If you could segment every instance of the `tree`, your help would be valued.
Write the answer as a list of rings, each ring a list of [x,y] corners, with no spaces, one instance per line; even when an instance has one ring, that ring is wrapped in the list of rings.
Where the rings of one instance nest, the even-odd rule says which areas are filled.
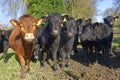
[[[65,1],[61,0],[28,0],[28,13],[38,18],[44,15],[47,15],[52,12],[57,12],[63,14],[61,13],[65,13],[65,8],[63,2]]]
[[[2,11],[6,14],[4,15],[8,16],[12,18],[16,18],[15,19],[19,17],[21,15],[27,13],[27,7],[25,3],[27,0],[2,0],[0,4],[2,7]]]
[[[98,0],[65,0],[66,12],[68,14],[76,18],[81,18],[79,17],[84,18],[82,17],[88,18],[92,18],[96,13],[96,1]]]

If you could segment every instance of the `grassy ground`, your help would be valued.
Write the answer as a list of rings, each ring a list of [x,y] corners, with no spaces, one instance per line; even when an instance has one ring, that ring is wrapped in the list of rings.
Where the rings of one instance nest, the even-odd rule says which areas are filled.
[[[42,69],[41,70],[39,61],[35,62],[31,62],[30,66],[31,70],[31,72],[26,74],[26,80],[120,80],[120,37],[115,37],[113,41],[113,48],[116,55],[116,57],[112,57],[111,59],[114,65],[114,68],[112,69],[110,69],[105,65],[104,60],[104,56],[99,56],[101,57],[100,62],[101,63],[97,65],[89,64],[89,66],[85,66],[83,63],[83,54],[81,49],[79,49],[79,53],[72,56],[70,62],[70,66],[69,68],[61,69],[59,65],[59,70],[55,71],[54,72],[52,68],[53,64],[53,60],[52,59],[48,59],[46,62],[46,64],[45,69]],[[20,67],[14,52],[12,49],[9,49],[7,57],[7,64],[4,64],[3,62],[3,58],[1,53],[0,55],[0,80],[21,80],[20,75]],[[61,64],[60,60],[59,63],[60,64]]]

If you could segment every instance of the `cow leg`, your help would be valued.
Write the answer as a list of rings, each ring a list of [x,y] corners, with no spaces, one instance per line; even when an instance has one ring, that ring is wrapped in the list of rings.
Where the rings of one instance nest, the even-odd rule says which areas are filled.
[[[45,61],[47,57],[47,52],[42,51],[42,54],[43,58],[41,63],[41,67],[44,67],[45,65]]]
[[[115,57],[115,55],[112,50],[112,46],[110,45],[109,51],[111,52],[109,54],[114,57]]]
[[[96,65],[97,64],[98,64],[99,52],[98,48],[96,46],[95,49],[95,58],[94,56],[95,60],[93,61],[96,61],[92,63]]]
[[[27,68],[26,73],[29,72],[30,72],[30,59],[27,59],[26,62]]]
[[[3,53],[4,63],[7,63],[6,56],[7,56],[7,52],[9,48],[9,44],[5,42],[4,43],[4,52]]]
[[[39,58],[39,44],[35,44],[35,47],[33,55],[34,55],[34,59],[38,60]]]
[[[107,66],[111,68],[112,66],[111,59],[110,61],[110,57],[109,53],[110,55],[110,50],[108,49],[106,49],[104,55],[105,53],[105,58]]]
[[[71,52],[71,55],[74,55],[74,53],[78,53],[77,46],[77,42],[74,42],[72,54]]]
[[[53,69],[55,70],[58,70],[57,61],[57,50],[55,50],[52,52],[53,54],[54,65]]]
[[[83,47],[84,60],[84,63],[87,67],[88,63],[88,49],[85,47]]]
[[[22,72],[21,77],[24,78],[25,78],[25,61],[22,55],[20,54],[22,53],[18,53],[17,56],[19,60],[21,66]]]
[[[70,53],[71,52],[67,53],[67,58],[66,67],[69,67],[69,63],[70,57]]]
[[[65,55],[66,57],[65,52],[62,51],[61,53],[62,59],[62,68],[66,67],[65,66]]]

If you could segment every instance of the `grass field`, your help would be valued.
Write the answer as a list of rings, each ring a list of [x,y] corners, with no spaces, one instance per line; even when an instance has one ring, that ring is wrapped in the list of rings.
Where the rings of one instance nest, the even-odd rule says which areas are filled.
[[[52,59],[48,59],[46,62],[46,64],[45,69],[42,69],[41,70],[39,61],[35,62],[31,62],[30,66],[31,70],[31,72],[26,74],[26,80],[120,80],[120,37],[115,37],[113,41],[113,49],[116,55],[116,57],[111,58],[112,61],[114,65],[114,69],[109,69],[104,63],[103,55],[102,57],[101,55],[100,64],[96,65],[90,64],[89,66],[85,66],[83,63],[83,56],[82,51],[83,50],[79,49],[79,54],[75,54],[74,57],[73,55],[70,61],[70,66],[69,68],[65,68],[64,70],[59,67],[59,70],[55,71],[54,72],[52,68],[53,64],[53,60]],[[3,58],[1,53],[0,56],[0,80],[21,80],[20,75],[20,69],[21,69],[18,62],[17,61],[17,57],[15,55],[14,51],[11,49],[8,50],[7,60],[7,64],[4,64],[3,62]],[[59,63],[60,64],[61,64],[60,60]]]

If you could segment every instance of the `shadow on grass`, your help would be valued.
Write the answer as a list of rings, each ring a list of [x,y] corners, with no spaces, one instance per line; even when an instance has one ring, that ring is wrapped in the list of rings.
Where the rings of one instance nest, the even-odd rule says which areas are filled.
[[[86,62],[84,60],[84,54],[82,48],[77,49],[79,50],[79,53],[77,53],[72,56],[71,57],[72,60],[79,62],[85,66],[88,66],[91,62],[89,60],[87,63],[88,65],[85,65]],[[117,56],[113,57],[110,57],[110,61],[112,62],[112,66],[114,69],[119,68],[120,68],[120,49],[119,51],[115,50],[114,49],[114,54]],[[108,67],[105,60],[106,60],[104,54],[100,54],[99,57],[99,61],[98,59],[99,63],[97,64],[100,64],[104,66]]]
[[[39,58],[38,60],[33,58],[35,57],[33,56],[32,55],[31,61],[35,63],[38,61],[39,61],[40,65],[41,68],[43,57],[43,56],[39,50],[39,56],[38,54]],[[47,57],[45,61],[45,63],[47,63],[53,70],[53,66],[50,62],[49,60],[50,58],[53,62],[52,55],[51,53],[47,53]],[[46,64],[45,65],[46,67]]]
[[[12,52],[8,54],[7,55],[7,59],[6,57],[7,61],[8,62],[13,55],[16,55],[14,54],[16,53]]]
[[[7,63],[11,57],[16,53],[12,52],[11,53],[7,53],[6,59]],[[0,60],[4,59],[3,58],[3,53],[1,53],[2,55],[2,57],[0,57]]]
[[[74,74],[72,73],[74,72],[69,71],[65,71],[65,73],[69,76],[73,78],[69,80],[79,80],[80,78]]]

